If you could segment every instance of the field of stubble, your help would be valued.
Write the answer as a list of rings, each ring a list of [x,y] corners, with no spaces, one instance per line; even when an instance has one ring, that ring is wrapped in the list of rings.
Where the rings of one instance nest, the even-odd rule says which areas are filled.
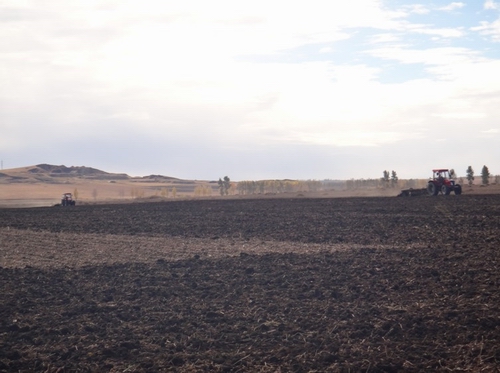
[[[32,371],[37,372],[162,372],[356,372],[499,371],[500,359],[500,195],[467,195],[412,198],[276,199],[194,201],[0,210],[0,372]]]

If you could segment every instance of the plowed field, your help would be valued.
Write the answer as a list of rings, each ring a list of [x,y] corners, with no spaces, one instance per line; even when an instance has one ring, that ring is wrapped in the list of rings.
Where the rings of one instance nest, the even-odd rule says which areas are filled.
[[[162,372],[357,372],[500,371],[500,194],[408,198],[282,199],[217,200],[0,210],[0,372]]]

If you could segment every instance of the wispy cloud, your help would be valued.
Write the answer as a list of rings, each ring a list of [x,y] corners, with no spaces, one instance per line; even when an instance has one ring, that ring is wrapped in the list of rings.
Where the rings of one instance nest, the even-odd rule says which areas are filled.
[[[418,33],[427,35],[431,35],[438,36],[444,38],[459,38],[465,35],[463,28],[442,28],[422,27],[418,27],[413,28],[412,31]]]
[[[465,48],[455,48],[451,47],[439,48],[428,48],[423,50],[408,48],[390,47],[372,49],[366,52],[374,56],[385,59],[392,59],[397,60],[402,63],[419,63],[429,65],[436,65],[449,66],[454,64],[471,63],[485,61],[478,52]]]
[[[402,40],[401,37],[395,34],[391,33],[383,33],[381,34],[374,34],[374,35],[370,37],[370,39],[373,44],[386,43],[391,43],[398,42]]]
[[[496,10],[500,9],[500,3],[496,2],[492,0],[486,0],[483,7],[488,10]]]
[[[439,10],[446,11],[452,11],[463,8],[467,5],[466,4],[462,2],[453,2],[443,7],[436,8]]]
[[[479,32],[482,35],[490,37],[493,41],[498,42],[500,41],[500,19],[495,20],[497,21],[490,22],[486,21],[482,21],[480,22],[480,26],[472,27],[471,30]]]
[[[413,4],[405,6],[402,8],[406,10],[410,13],[423,15],[426,14],[430,13],[430,9],[426,6],[422,4]]]

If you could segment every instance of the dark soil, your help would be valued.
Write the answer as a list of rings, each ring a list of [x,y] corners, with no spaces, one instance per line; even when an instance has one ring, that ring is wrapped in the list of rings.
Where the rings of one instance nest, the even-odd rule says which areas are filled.
[[[284,199],[183,202],[0,210],[0,228],[28,232],[65,232],[138,236],[198,238],[208,240],[237,239],[233,255],[213,258],[194,256],[178,260],[165,259],[76,267],[43,268],[36,260],[23,268],[6,265],[0,268],[0,372],[32,371],[37,372],[153,372],[164,371],[189,372],[357,372],[500,371],[500,195],[409,198]],[[301,250],[286,253],[250,254],[243,249],[246,241],[301,243]],[[308,245],[324,244],[324,251],[307,253]],[[353,249],[337,251],[328,249],[340,243],[351,245]],[[21,257],[30,247],[17,247]]]

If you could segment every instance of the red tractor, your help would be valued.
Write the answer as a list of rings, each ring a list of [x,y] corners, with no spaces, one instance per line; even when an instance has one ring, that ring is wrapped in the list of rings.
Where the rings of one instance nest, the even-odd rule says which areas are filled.
[[[453,191],[457,195],[461,195],[462,191],[461,185],[455,183],[455,180],[453,180],[448,169],[433,169],[433,176],[431,180],[429,180],[427,187],[428,194],[435,196],[441,193],[444,195],[449,195]]]
[[[61,200],[61,205],[64,206],[75,206],[76,202],[72,197],[72,194],[70,193],[64,193]]]

